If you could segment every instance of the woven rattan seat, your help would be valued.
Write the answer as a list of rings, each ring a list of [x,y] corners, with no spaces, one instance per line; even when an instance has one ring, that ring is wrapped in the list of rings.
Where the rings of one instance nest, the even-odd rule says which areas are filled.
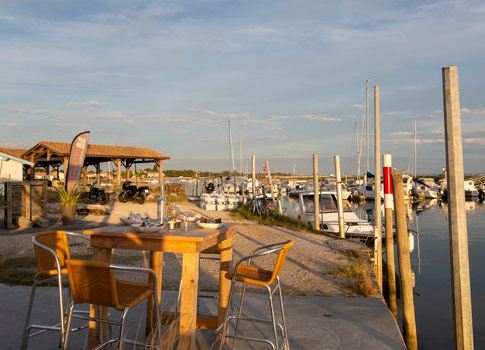
[[[80,260],[69,259],[66,261],[73,300],[68,315],[67,325],[70,325],[72,317],[86,319],[103,323],[114,324],[121,326],[118,338],[108,340],[98,346],[96,349],[104,347],[107,344],[117,342],[120,350],[124,342],[142,346],[147,346],[145,344],[124,339],[123,330],[125,318],[128,311],[146,299],[152,297],[155,301],[155,313],[158,327],[159,323],[158,317],[159,313],[156,289],[156,277],[153,270],[126,266],[114,265],[106,263]],[[71,311],[76,304],[86,304],[84,303],[105,307],[110,307],[122,312],[121,318],[119,322],[91,317],[81,317],[73,315]],[[123,280],[119,280],[115,278],[115,270],[141,272],[150,274],[153,282],[151,283],[141,283]],[[68,329],[63,346],[67,347],[69,333]],[[158,336],[159,332],[153,336]]]

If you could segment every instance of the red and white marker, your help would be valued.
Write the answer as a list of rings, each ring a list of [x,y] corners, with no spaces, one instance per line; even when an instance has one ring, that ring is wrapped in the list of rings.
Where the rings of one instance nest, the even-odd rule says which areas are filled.
[[[390,154],[383,154],[383,165],[384,187],[384,207],[387,209],[393,209],[393,200],[392,177],[392,158]]]

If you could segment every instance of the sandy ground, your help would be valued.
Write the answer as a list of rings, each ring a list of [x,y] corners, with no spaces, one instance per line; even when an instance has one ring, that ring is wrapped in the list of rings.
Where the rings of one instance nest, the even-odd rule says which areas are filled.
[[[341,249],[356,248],[351,242],[343,241],[325,236],[262,225],[247,220],[233,218],[229,212],[221,211],[205,211],[190,202],[176,204],[183,211],[190,211],[217,218],[222,218],[223,222],[235,223],[239,232],[235,238],[234,247],[234,261],[250,253],[252,249],[260,245],[292,239],[296,244],[290,249],[285,266],[281,275],[281,279],[284,293],[291,295],[335,296],[344,296],[352,293],[347,280],[329,275],[328,272],[334,269],[337,265],[347,262],[347,257],[341,253]],[[142,205],[114,202],[108,206],[111,213],[107,215],[95,215],[79,216],[75,225],[65,228],[71,231],[82,232],[83,228],[114,224],[120,224],[119,217],[137,213],[148,216],[152,218],[156,217],[156,203],[147,203]],[[0,256],[7,257],[35,256],[31,240],[32,234],[43,229],[31,229],[29,230],[0,230]],[[179,284],[181,272],[181,255],[165,253],[164,260],[163,287],[169,289],[177,289]],[[201,260],[200,285],[202,290],[213,291],[217,290],[218,280],[218,261]],[[148,262],[148,254],[144,252],[118,250],[113,253],[118,262],[146,266]],[[84,240],[75,239],[70,242],[71,256],[82,255],[89,256],[93,252]],[[272,264],[272,260],[266,258],[255,262],[259,266],[268,266]],[[50,219],[54,227],[63,228],[59,223],[55,224],[56,218],[53,214]]]

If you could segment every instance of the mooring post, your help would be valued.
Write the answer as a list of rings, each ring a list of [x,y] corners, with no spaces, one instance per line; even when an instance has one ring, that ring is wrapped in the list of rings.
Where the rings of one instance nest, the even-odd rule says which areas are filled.
[[[394,317],[397,321],[397,309],[396,286],[395,263],[394,249],[393,215],[392,172],[392,158],[390,154],[383,154],[384,194],[385,220],[386,249],[388,292],[388,306]]]
[[[195,185],[195,197],[198,197],[199,195],[199,185],[198,172],[196,172],[195,177],[196,184]]]
[[[317,154],[313,154],[313,171],[314,193],[314,222],[315,220],[314,229],[316,230],[320,230],[320,219],[319,198],[319,193],[318,168],[318,156]]]
[[[466,350],[473,349],[473,335],[472,312],[469,267],[468,245],[464,187],[464,176],[461,123],[458,76],[458,70],[456,66],[442,68],[444,110],[446,157],[448,210],[449,233],[451,262],[452,288],[454,320],[455,350]]]
[[[375,173],[375,203],[374,207],[375,221],[375,251],[377,279],[380,290],[383,291],[382,285],[383,281],[382,274],[383,257],[382,250],[382,239],[381,216],[381,174],[380,151],[380,105],[379,86],[375,85],[374,88],[374,156],[375,167],[374,165]]]
[[[256,164],[255,155],[252,155],[252,190],[252,194],[253,200],[256,196]]]
[[[340,159],[338,155],[334,156],[335,169],[336,179],[337,201],[338,217],[339,233],[341,238],[345,238],[344,217],[342,198],[342,189],[341,176],[340,163]]]
[[[392,174],[392,182],[394,194],[394,201],[396,228],[399,267],[401,283],[401,291],[403,303],[402,307],[403,315],[403,326],[405,342],[408,350],[417,350],[417,337],[413,296],[413,281],[411,267],[408,229],[407,228],[406,213],[403,184],[403,177],[401,172],[396,172]]]
[[[278,210],[275,196],[274,192],[272,179],[270,170],[269,163],[267,160],[265,163],[267,171],[269,181],[270,185],[271,194],[272,198],[272,202],[274,210]]]

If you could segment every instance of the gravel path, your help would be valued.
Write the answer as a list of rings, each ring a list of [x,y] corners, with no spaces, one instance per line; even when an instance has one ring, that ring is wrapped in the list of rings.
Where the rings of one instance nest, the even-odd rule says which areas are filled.
[[[191,202],[176,204],[183,211],[192,211],[216,218],[222,218],[223,222],[235,223],[239,232],[236,236],[234,244],[234,261],[250,253],[251,250],[260,245],[291,239],[295,241],[295,245],[290,249],[285,266],[281,275],[281,279],[284,293],[294,295],[343,296],[352,294],[346,279],[331,276],[327,273],[337,266],[348,261],[347,257],[337,250],[347,243],[326,236],[294,231],[278,227],[272,227],[255,223],[247,220],[234,218],[229,212],[219,211],[207,211],[201,209]],[[68,230],[80,232],[83,228],[109,224],[120,224],[119,217],[137,213],[156,218],[156,203],[147,203],[143,205],[116,202],[110,205],[111,214],[103,216],[88,215],[83,217],[77,216],[80,220]],[[0,257],[17,257],[34,255],[31,239],[32,233],[42,230],[40,229],[21,231],[0,230]],[[164,265],[163,284],[165,288],[177,289],[180,280],[181,268],[181,255],[165,253],[164,258]],[[217,290],[218,280],[218,261],[201,260],[201,289],[211,291]],[[147,266],[149,255],[145,252],[139,252],[118,250],[113,253],[116,261]],[[71,244],[71,255],[90,255],[92,251],[83,240],[75,240]],[[254,262],[261,267],[272,265],[273,260],[266,258]]]

